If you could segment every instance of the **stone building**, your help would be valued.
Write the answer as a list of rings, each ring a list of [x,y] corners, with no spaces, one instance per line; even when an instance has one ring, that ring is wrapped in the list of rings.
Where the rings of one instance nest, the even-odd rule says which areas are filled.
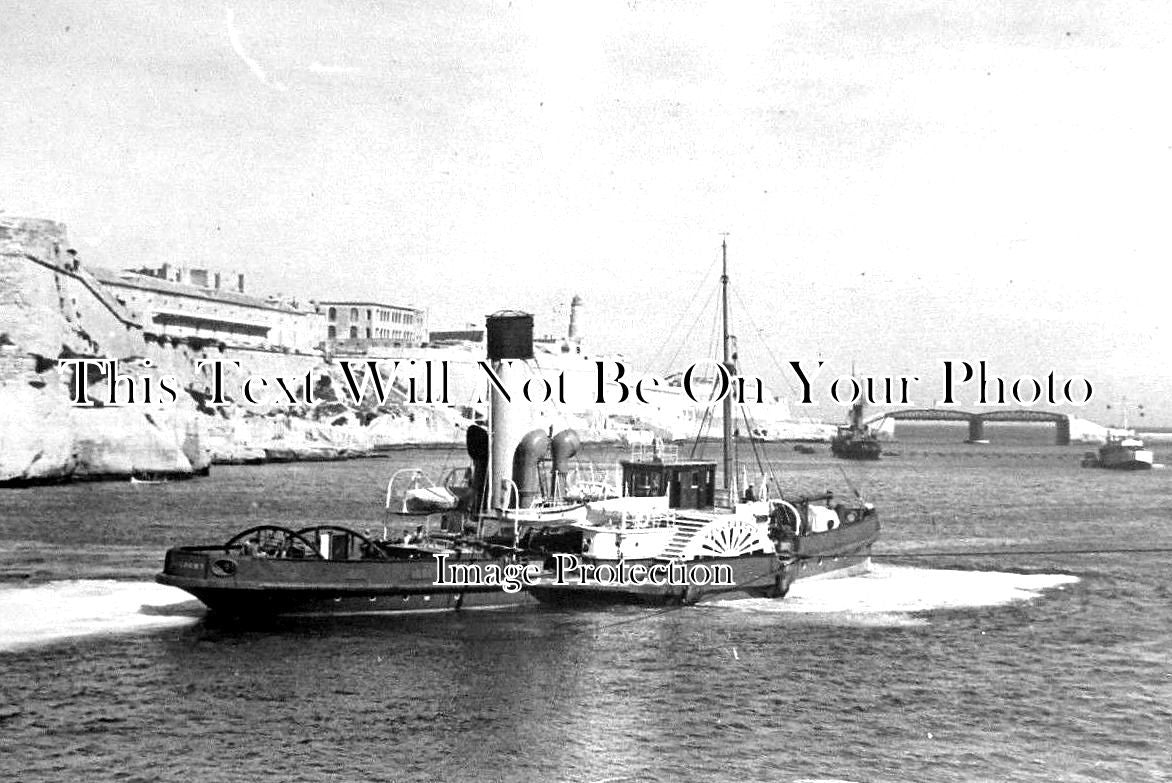
[[[244,292],[244,276],[201,269],[191,269],[164,264],[160,267],[116,271],[91,267],[95,276],[141,323],[145,334],[161,338],[188,339],[195,338],[232,347],[302,353],[312,352],[321,344],[325,318],[314,303],[250,296]]]
[[[416,308],[382,303],[347,301],[322,301],[317,303],[325,318],[325,337],[330,353],[363,352],[371,348],[391,348],[418,347],[428,340],[426,312]]]

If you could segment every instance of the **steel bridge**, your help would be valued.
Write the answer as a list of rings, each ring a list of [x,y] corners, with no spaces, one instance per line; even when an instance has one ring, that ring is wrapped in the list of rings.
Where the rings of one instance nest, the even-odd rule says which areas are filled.
[[[866,420],[867,425],[878,425],[888,418],[897,421],[963,421],[968,423],[969,441],[985,441],[985,426],[986,422],[1003,423],[1054,423],[1056,427],[1056,445],[1065,446],[1070,444],[1071,435],[1070,417],[1066,414],[1025,409],[996,411],[985,413],[972,413],[956,410],[937,408],[933,409],[912,409],[885,412]]]

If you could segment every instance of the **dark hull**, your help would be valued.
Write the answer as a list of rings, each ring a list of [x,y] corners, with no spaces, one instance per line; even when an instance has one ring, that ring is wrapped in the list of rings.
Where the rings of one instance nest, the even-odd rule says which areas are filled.
[[[560,606],[579,607],[622,604],[635,604],[657,606],[692,604],[705,600],[739,597],[780,597],[789,589],[789,573],[785,561],[772,553],[735,558],[714,558],[695,562],[709,566],[728,565],[732,571],[735,586],[721,585],[690,585],[578,584],[574,575],[567,575],[566,584],[555,584],[553,575],[545,574],[539,581],[526,589],[542,603]],[[654,560],[625,560],[628,565],[652,566],[662,561]]]
[[[1126,471],[1151,470],[1153,466],[1151,463],[1135,460],[1129,461],[1109,463],[1100,462],[1097,466],[1106,469]]]
[[[552,575],[547,574],[528,589],[541,603],[569,607],[584,607],[621,604],[666,606],[745,597],[782,598],[796,579],[809,578],[865,568],[871,553],[871,546],[878,539],[879,525],[876,517],[867,517],[861,521],[829,531],[803,535],[794,540],[793,555],[784,558],[770,554],[751,555],[735,558],[716,558],[691,561],[709,566],[727,564],[731,568],[735,586],[617,585],[580,584],[570,575],[562,585],[554,584]],[[653,560],[629,560],[628,565],[650,565],[663,561]]]
[[[1097,467],[1114,470],[1149,470],[1153,467],[1150,457],[1150,452],[1146,452],[1148,459],[1140,459],[1136,453],[1126,450],[1117,450],[1111,451],[1101,450],[1097,463]]]
[[[407,593],[392,587],[387,590],[359,595],[326,588],[301,591],[267,588],[255,590],[226,588],[211,588],[176,584],[161,577],[157,581],[179,587],[193,595],[217,615],[248,618],[333,615],[344,616],[431,611],[450,611],[507,607],[534,603],[524,592],[509,594],[496,587],[486,590],[439,593],[440,587],[428,593]]]
[[[799,536],[794,543],[794,559],[791,565],[794,580],[830,575],[842,571],[865,569],[871,554],[871,546],[879,538],[880,527],[877,516],[868,516],[860,521],[828,531]]]
[[[881,444],[876,440],[861,440],[855,439],[847,441],[832,441],[831,451],[834,456],[845,459],[860,460],[879,460],[882,452]]]
[[[183,589],[201,601],[215,614],[238,617],[272,617],[286,615],[343,615],[450,610],[514,606],[533,602],[524,592],[507,593],[498,585],[459,586],[437,585],[434,559],[337,561],[287,559],[225,555],[222,549],[187,547],[169,550],[164,572],[155,577],[159,583]],[[485,565],[505,562],[484,558],[455,561]],[[234,565],[229,575],[215,564],[230,560]]]

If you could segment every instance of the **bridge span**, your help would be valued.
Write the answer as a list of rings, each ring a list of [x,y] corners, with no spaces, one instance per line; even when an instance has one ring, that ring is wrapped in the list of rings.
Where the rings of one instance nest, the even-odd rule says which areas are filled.
[[[969,441],[985,441],[985,423],[1054,423],[1056,428],[1056,445],[1065,446],[1071,444],[1071,417],[1067,414],[1026,409],[993,411],[986,413],[972,413],[950,409],[935,408],[933,409],[911,409],[885,412],[872,417],[865,422],[868,426],[881,425],[887,418],[896,421],[964,421],[968,423]]]

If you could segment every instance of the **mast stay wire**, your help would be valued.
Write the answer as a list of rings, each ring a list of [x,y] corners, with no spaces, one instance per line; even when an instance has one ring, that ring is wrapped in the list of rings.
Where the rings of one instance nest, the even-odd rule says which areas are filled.
[[[775,365],[781,378],[788,388],[790,392],[796,394],[796,391],[785,372],[781,361],[777,359],[770,346],[763,336],[763,331],[753,320],[750,312],[744,301],[741,297],[738,288],[730,284],[734,294],[744,313],[746,318],[760,342]]]
[[[678,326],[683,322],[685,317],[693,306],[701,290],[708,287],[708,297],[685,336],[676,347],[675,352],[664,366],[670,370],[683,344],[707,309],[712,299],[715,295],[715,287],[698,285],[695,288],[692,296],[685,307],[680,310],[675,322],[669,330],[668,334],[674,334]],[[663,341],[650,361],[650,368],[654,369],[664,349],[668,343]],[[708,279],[719,258],[718,256],[713,259],[711,266],[700,277],[700,283]]]

